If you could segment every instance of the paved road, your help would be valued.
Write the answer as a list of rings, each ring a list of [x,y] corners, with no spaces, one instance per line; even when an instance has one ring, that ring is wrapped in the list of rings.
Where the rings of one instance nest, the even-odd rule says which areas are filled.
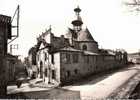
[[[52,99],[67,100],[72,100],[70,99],[75,100],[80,100],[80,91],[73,91],[65,89],[59,88],[54,88],[49,90],[45,89],[47,90],[43,90],[39,91],[41,90],[35,91],[20,93],[7,95],[9,96],[6,98],[10,99],[8,98],[17,99],[22,99],[20,98],[25,99]]]
[[[134,65],[136,66],[132,66],[128,68],[122,69],[124,70],[119,70],[119,71],[107,76],[105,76],[107,75],[103,76],[107,78],[102,79],[102,77],[95,79],[97,80],[92,79],[92,80],[85,84],[78,85],[68,86],[63,87],[63,88],[75,91],[80,91],[81,100],[82,99],[102,99],[106,98],[112,93],[115,91],[133,77],[140,71],[140,65]],[[103,80],[100,80],[101,79]],[[101,81],[98,81],[99,80]]]
[[[12,91],[16,92],[20,91],[20,92],[24,91],[25,93],[21,93],[24,98],[51,98],[66,99],[99,99],[106,98],[120,87],[124,84],[126,83],[140,71],[140,65],[134,65],[128,68],[124,68],[119,70],[116,71],[118,72],[113,72],[103,75],[99,74],[99,76],[96,75],[96,77],[94,76],[91,77],[86,79],[86,80],[78,82],[78,83],[71,85],[60,88],[56,88],[50,89],[47,88],[31,87],[27,84],[24,84],[19,90],[15,87],[8,87],[8,92]],[[29,92],[25,92],[25,91],[29,90],[27,91]],[[21,95],[21,94],[17,94],[17,95]]]

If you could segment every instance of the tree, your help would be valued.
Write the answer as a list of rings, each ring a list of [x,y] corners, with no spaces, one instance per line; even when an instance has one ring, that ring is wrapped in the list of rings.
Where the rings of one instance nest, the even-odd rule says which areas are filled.
[[[140,10],[140,0],[124,0],[124,2],[123,2],[126,6],[130,8],[130,11],[135,11],[139,12]]]

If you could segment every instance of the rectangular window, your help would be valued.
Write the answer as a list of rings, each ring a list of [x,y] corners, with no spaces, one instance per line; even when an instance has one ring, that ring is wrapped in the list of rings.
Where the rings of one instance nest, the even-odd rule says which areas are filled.
[[[62,53],[61,58],[62,62],[65,63],[66,63],[66,53]]]
[[[48,59],[47,54],[48,53],[44,53],[45,61]]]
[[[54,64],[54,54],[52,54],[51,57],[51,63]]]
[[[70,70],[66,71],[66,77],[70,77],[71,75],[70,71],[68,71]]]
[[[52,79],[56,79],[56,71],[54,70],[52,70]]]
[[[73,54],[73,63],[78,63],[78,57],[79,59],[78,55],[79,54]]]
[[[46,67],[45,70],[45,75],[47,78],[48,74],[47,76],[48,73],[47,71],[48,71]]]
[[[70,54],[66,53],[66,63],[70,63]]]
[[[68,53],[63,53],[62,56],[62,62],[65,63],[70,63],[71,62],[70,59],[70,54]]]

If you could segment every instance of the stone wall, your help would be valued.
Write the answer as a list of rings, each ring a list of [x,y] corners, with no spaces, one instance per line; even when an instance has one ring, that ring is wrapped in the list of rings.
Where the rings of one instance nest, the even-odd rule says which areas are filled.
[[[60,74],[61,82],[64,84],[66,84],[73,81],[92,74],[107,71],[105,70],[109,70],[121,67],[125,65],[125,64],[122,59],[116,59],[116,55],[86,55],[82,52],[76,52],[64,51],[62,52],[61,50],[60,59],[61,64],[60,67],[61,65]],[[78,55],[78,62],[75,63],[73,57],[73,55]]]
[[[96,56],[83,56],[85,55],[81,52],[71,52],[67,51],[65,52],[61,52],[61,56],[60,54],[61,58],[60,57],[61,61],[61,82],[63,83],[68,82],[72,80],[79,79],[83,76],[85,76],[94,72],[96,65]],[[79,60],[75,61],[74,62],[73,56],[74,56],[77,55],[78,57],[77,59]],[[68,62],[67,62],[66,58],[67,60],[66,56],[67,58],[66,54],[67,55],[71,56],[68,58]]]

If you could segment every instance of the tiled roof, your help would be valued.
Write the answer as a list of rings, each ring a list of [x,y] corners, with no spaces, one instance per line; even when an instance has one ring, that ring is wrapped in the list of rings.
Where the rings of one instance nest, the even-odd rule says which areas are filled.
[[[84,55],[98,55],[100,54],[96,53],[89,51],[84,51]]]
[[[78,37],[78,41],[95,41],[92,36],[88,29],[86,28],[85,30],[81,30],[78,34],[79,34]]]
[[[65,47],[59,50],[62,51],[71,51],[78,52],[82,52],[86,55],[98,55],[100,54],[89,51],[85,51],[77,49],[70,47]]]
[[[100,49],[99,52],[100,54],[105,55],[116,55],[116,52],[112,51],[114,50],[106,49]]]
[[[65,47],[59,50],[62,51],[72,51],[77,52],[81,52],[83,51],[70,47]]]
[[[116,53],[115,52],[111,50],[107,50],[108,54],[111,55],[116,55]]]

